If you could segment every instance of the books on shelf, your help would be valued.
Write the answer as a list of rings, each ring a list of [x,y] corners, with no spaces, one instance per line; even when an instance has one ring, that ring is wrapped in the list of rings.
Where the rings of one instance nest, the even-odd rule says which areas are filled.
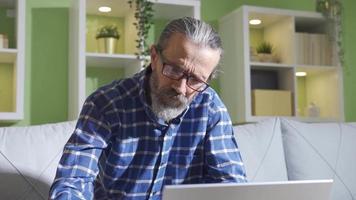
[[[310,33],[296,33],[296,58],[297,64],[310,65],[323,65],[321,66],[329,65],[333,65],[335,62],[333,58],[333,47],[331,43],[330,39],[326,34]]]

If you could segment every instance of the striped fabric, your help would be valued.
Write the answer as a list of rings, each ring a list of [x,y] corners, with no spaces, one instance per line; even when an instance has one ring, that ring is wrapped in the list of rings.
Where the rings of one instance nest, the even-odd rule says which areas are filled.
[[[65,147],[50,193],[50,199],[161,199],[163,185],[176,184],[209,183],[224,182],[245,182],[246,178],[238,147],[234,138],[231,122],[226,109],[215,92],[209,88],[195,97],[187,110],[167,124],[155,116],[151,110],[146,100],[145,88],[148,84],[147,78],[151,72],[150,66],[131,78],[116,81],[97,90],[85,102],[75,130]]]

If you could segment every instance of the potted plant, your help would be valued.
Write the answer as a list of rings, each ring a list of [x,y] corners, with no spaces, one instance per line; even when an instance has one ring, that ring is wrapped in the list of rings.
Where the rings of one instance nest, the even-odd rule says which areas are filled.
[[[271,43],[264,41],[258,45],[256,49],[257,54],[258,56],[258,60],[261,62],[272,62],[274,61],[272,53],[273,49],[273,47]]]
[[[154,11],[153,8],[153,4],[151,1],[145,0],[127,0],[130,5],[131,8],[135,3],[135,11],[134,15],[136,20],[137,21],[132,24],[136,27],[137,31],[137,35],[138,39],[135,41],[137,42],[136,49],[137,47],[138,51],[136,54],[138,59],[142,61],[141,64],[143,66],[145,65],[146,57],[150,55],[150,52],[148,46],[146,42],[150,28],[153,23],[153,16]]]
[[[118,39],[120,38],[120,34],[119,34],[116,26],[112,25],[106,25],[97,30],[96,38],[97,39],[99,48],[99,52],[113,54],[115,53]]]

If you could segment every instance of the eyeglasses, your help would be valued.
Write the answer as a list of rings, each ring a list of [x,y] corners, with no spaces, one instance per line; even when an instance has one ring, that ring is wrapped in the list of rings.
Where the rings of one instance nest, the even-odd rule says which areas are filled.
[[[175,80],[181,80],[182,78],[186,78],[186,82],[187,86],[195,91],[199,92],[203,92],[205,90],[209,87],[209,84],[206,82],[202,80],[201,80],[193,75],[186,72],[182,69],[178,67],[172,65],[165,62],[161,53],[159,53],[160,57],[161,58],[163,67],[162,68],[162,74],[168,78]]]

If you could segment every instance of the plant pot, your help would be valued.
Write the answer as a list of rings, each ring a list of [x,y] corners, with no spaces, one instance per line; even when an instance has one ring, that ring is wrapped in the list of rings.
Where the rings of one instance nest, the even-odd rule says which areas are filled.
[[[114,54],[116,52],[116,48],[118,39],[112,37],[108,37],[106,38],[99,38],[97,39],[98,45],[98,49],[100,53]]]
[[[262,53],[258,53],[258,60],[261,62],[273,62],[275,61],[273,56],[272,54]]]

